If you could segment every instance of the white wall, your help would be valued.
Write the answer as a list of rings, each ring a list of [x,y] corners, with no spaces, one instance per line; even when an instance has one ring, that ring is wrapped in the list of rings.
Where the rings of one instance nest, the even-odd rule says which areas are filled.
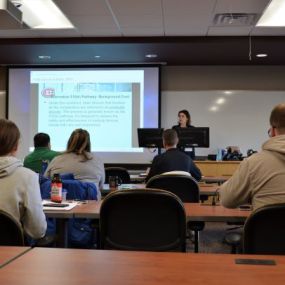
[[[258,150],[263,142],[268,138],[267,133],[269,126],[269,117],[271,109],[277,104],[281,102],[285,102],[285,67],[281,66],[178,66],[174,67],[162,67],[162,76],[161,113],[161,125],[165,128],[170,128],[177,123],[177,114],[180,109],[188,109],[191,115],[193,126],[210,127],[210,149],[201,148],[196,150],[197,155],[206,155],[210,153],[216,153],[217,148],[223,148],[231,145],[235,145],[239,146],[244,154],[251,148]],[[225,102],[216,112],[210,111],[210,108],[215,105],[215,101],[221,97],[225,98]],[[234,91],[230,96],[223,93],[227,90]]]
[[[188,109],[191,114],[193,125],[198,126],[210,126],[210,149],[201,148],[196,151],[197,155],[206,155],[209,153],[216,153],[217,148],[223,148],[229,145],[239,145],[244,155],[249,148],[260,149],[262,142],[267,139],[267,131],[269,127],[268,119],[273,106],[280,102],[285,102],[285,66],[170,66],[162,67],[162,74],[161,115],[161,125],[165,128],[169,128],[176,124],[178,111],[182,109]],[[214,112],[209,110],[220,96],[226,98],[225,104],[221,105],[218,111]],[[223,91],[232,89],[233,93],[231,96],[226,96]]]
[[[222,91],[166,91],[162,92],[162,100],[161,104],[162,118],[162,127],[169,128],[177,122],[177,114],[180,109],[188,109],[191,115],[193,126],[210,127],[210,148],[196,148],[196,155],[206,155],[210,153],[216,153],[218,148],[224,148],[228,146],[239,146],[244,155],[248,149],[259,150],[262,143],[268,138],[267,131],[269,127],[269,115],[273,107],[280,102],[285,102],[285,92],[281,91],[235,91],[231,94],[227,95]],[[222,98],[226,101],[220,105],[215,102]],[[214,105],[217,109],[216,111],[210,110]]]

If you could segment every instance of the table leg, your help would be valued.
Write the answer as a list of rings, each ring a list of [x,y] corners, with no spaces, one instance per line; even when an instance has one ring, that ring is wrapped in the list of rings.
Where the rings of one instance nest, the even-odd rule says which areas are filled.
[[[56,218],[56,231],[57,237],[56,246],[58,247],[67,248],[68,246],[68,221],[69,219],[60,218]]]

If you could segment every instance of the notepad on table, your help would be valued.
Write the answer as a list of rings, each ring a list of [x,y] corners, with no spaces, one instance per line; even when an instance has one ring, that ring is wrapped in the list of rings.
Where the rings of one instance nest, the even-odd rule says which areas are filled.
[[[75,207],[75,206],[79,204],[76,202],[72,202],[56,203],[52,202],[49,200],[44,200],[42,201],[43,209],[46,210],[62,210],[67,211],[65,210],[70,210]]]

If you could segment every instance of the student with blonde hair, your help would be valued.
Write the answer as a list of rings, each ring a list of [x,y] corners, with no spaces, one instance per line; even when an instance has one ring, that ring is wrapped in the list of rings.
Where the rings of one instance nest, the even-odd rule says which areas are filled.
[[[16,158],[20,136],[19,129],[14,122],[4,119],[0,119],[0,190],[1,194],[0,205],[1,210],[11,215],[22,227],[26,235],[34,239],[38,239],[44,236],[46,231],[46,219],[43,210],[41,199],[38,177],[32,170],[25,168],[20,160]]]
[[[100,158],[91,153],[91,147],[90,136],[87,130],[81,129],[75,129],[72,133],[68,141],[66,151],[62,154],[54,158],[49,165],[44,175],[48,177],[52,177],[56,173],[62,174],[67,173],[72,173],[75,179],[85,182],[92,182],[96,184],[98,190],[103,187],[105,179],[105,174],[104,165]]]

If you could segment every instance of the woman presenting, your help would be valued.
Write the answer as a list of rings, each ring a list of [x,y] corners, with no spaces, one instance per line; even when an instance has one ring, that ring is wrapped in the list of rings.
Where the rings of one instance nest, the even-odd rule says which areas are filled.
[[[186,110],[182,110],[178,112],[178,124],[171,128],[177,131],[179,137],[179,133],[180,129],[187,128],[193,128],[195,127],[191,125],[191,118],[190,113]],[[179,149],[186,152],[192,159],[195,159],[195,149],[193,148],[189,151],[185,151],[185,148],[182,146],[180,146]]]

